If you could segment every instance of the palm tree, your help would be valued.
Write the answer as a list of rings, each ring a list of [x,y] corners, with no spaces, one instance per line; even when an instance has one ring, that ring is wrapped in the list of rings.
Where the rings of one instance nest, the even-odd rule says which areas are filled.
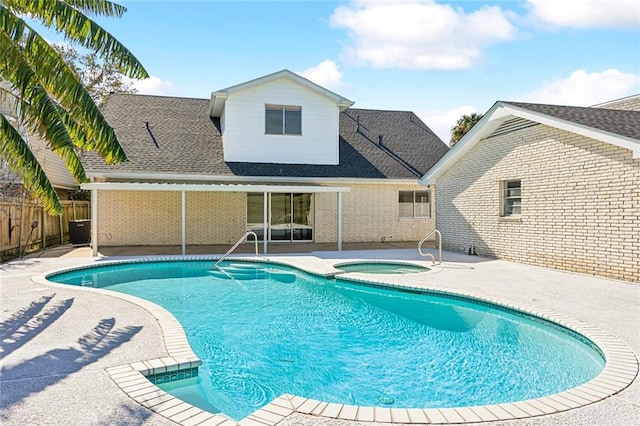
[[[467,134],[476,123],[482,119],[483,114],[473,113],[469,115],[463,115],[456,123],[451,129],[450,147],[453,147],[463,136]]]
[[[23,17],[34,19],[64,35],[66,39],[98,53],[104,58],[113,61],[124,74],[132,78],[147,78],[148,74],[133,54],[114,37],[91,19],[90,16],[120,17],[127,9],[108,0],[0,0],[0,77],[10,88],[0,88],[1,94],[13,101],[15,117],[5,111],[0,114],[0,155],[14,172],[21,175],[24,185],[40,198],[49,213],[60,214],[62,210],[56,193],[25,139],[24,133],[33,133],[46,140],[50,149],[60,156],[71,173],[79,183],[88,180],[78,155],[83,151],[94,150],[109,163],[126,162],[126,156],[111,128],[74,71],[65,62],[60,55]]]

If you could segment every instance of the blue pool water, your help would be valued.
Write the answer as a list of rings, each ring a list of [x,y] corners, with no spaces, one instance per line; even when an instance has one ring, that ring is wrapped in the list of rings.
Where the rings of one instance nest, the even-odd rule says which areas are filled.
[[[493,404],[534,398],[563,391],[593,379],[604,367],[603,357],[587,340],[550,323],[480,302],[434,294],[418,294],[340,280],[323,279],[288,267],[269,264],[225,262],[222,271],[215,269],[212,261],[191,261],[124,264],[80,270],[47,277],[54,282],[107,288],[153,301],[173,313],[183,326],[194,351],[203,361],[198,378],[166,385],[169,392],[196,405],[240,419],[284,393],[332,402],[368,406],[432,408]]]

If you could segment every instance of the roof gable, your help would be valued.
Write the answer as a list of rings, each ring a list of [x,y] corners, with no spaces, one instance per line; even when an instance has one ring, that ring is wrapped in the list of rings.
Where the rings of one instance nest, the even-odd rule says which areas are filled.
[[[339,105],[340,112],[352,106],[353,102],[323,87],[318,85],[303,77],[286,69],[236,85],[213,92],[211,96],[210,110],[209,112],[211,117],[220,117],[224,108],[226,100],[230,94],[280,79],[286,79],[330,99],[334,101]]]
[[[560,129],[627,149],[632,151],[633,158],[640,158],[640,111],[617,110],[589,107],[578,107],[498,101],[468,133],[421,178],[420,183],[425,184],[434,184],[439,176],[480,141],[490,136],[505,123],[519,119]]]

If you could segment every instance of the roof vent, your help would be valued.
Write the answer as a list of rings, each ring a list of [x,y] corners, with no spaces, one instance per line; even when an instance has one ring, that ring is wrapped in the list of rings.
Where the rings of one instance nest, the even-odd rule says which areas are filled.
[[[384,135],[382,134],[381,133],[378,137],[378,142],[379,146],[384,146],[383,139]]]
[[[159,146],[154,135],[153,134],[150,128],[149,123],[148,121],[145,121],[145,125],[146,129],[152,140],[157,149]]]
[[[359,115],[357,115],[356,120],[356,133],[361,133],[360,130],[360,119]]]

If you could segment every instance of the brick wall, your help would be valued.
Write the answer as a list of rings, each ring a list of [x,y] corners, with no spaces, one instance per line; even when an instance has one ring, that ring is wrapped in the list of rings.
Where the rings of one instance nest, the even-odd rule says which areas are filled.
[[[98,245],[181,245],[181,192],[104,191],[100,191],[98,195]]]
[[[100,191],[98,199],[98,221],[99,245],[181,245],[181,196],[180,192]],[[432,218],[398,219],[398,190],[412,190],[425,191],[425,186],[416,185],[351,185],[351,192],[343,194],[343,242],[396,241],[418,241],[429,230],[433,229],[435,221],[432,206]],[[186,192],[186,228],[187,244],[232,244],[246,231],[246,193]],[[333,193],[316,193],[314,197],[314,213],[313,217],[315,242],[336,242],[337,195]]]
[[[351,191],[343,194],[342,216],[343,224],[343,242],[373,242],[388,241],[418,241],[430,230],[434,228],[435,222],[433,206],[433,193],[431,194],[432,208],[431,218],[408,219],[398,217],[399,212],[398,194],[400,190],[409,190],[426,191],[425,187],[420,185],[364,184],[350,184]],[[315,215],[316,231],[316,242],[336,242],[336,227],[337,195],[333,193],[318,193],[316,197],[316,211]],[[336,186],[348,186],[335,182]]]
[[[220,192],[186,192],[186,228],[187,244],[201,245],[212,244],[234,244],[246,231],[246,194],[242,193]]]
[[[478,254],[566,270],[640,282],[640,159],[632,159],[631,151],[542,125],[483,140],[441,176],[436,183],[436,207],[437,227],[442,232],[445,248],[466,252],[473,243]],[[522,213],[519,219],[501,218],[501,181],[520,178],[522,189]]]

